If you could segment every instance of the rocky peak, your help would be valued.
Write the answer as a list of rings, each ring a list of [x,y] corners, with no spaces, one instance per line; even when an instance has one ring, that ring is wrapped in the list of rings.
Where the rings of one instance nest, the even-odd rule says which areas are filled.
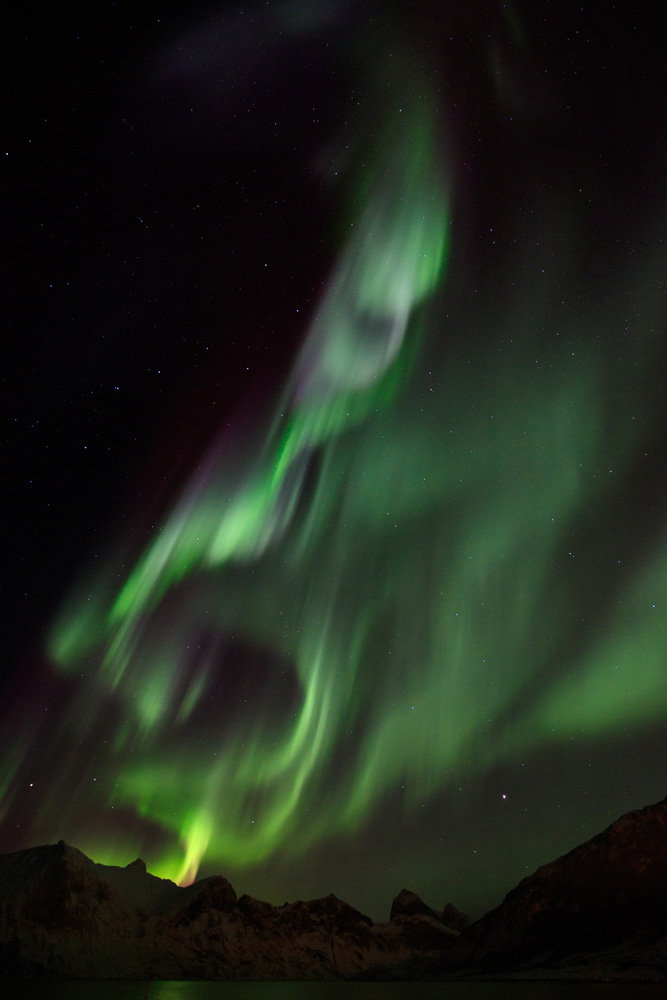
[[[433,917],[437,915],[434,912],[416,893],[404,888],[400,892],[393,901],[390,914],[390,921],[403,917],[424,916]]]
[[[445,926],[460,934],[470,923],[469,917],[458,909],[452,902],[446,904],[443,910],[441,919]]]
[[[142,859],[138,858],[127,865],[125,870],[130,871],[136,871],[145,872],[147,871],[146,864]]]

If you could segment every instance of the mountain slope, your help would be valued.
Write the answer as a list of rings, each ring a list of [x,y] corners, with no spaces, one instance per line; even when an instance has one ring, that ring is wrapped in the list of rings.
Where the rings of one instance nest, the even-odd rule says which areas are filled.
[[[11,977],[214,979],[339,979],[432,978],[437,972],[445,976],[528,976],[667,980],[667,799],[623,816],[604,831],[521,881],[497,908],[472,925],[450,903],[440,918],[411,891],[403,889],[394,900],[389,923],[377,924],[335,896],[276,907],[246,895],[239,898],[224,877],[211,877],[184,888],[149,874],[139,859],[125,868],[99,865],[63,842],[0,856],[0,976]]]
[[[594,972],[599,968],[618,977],[633,969],[640,975],[642,968],[653,977],[667,977],[667,799],[623,816],[604,831],[521,881],[505,898],[502,904],[464,931],[446,964],[473,972],[547,968],[577,968]]]
[[[63,841],[56,845],[35,848],[0,857],[0,972],[4,977],[282,979],[334,979],[399,974],[404,976],[432,969],[456,936],[422,904],[414,914],[399,914],[387,924],[377,924],[335,896],[276,907],[248,896],[238,897],[227,880],[217,876],[183,888],[148,874],[140,860],[123,869],[97,864]]]

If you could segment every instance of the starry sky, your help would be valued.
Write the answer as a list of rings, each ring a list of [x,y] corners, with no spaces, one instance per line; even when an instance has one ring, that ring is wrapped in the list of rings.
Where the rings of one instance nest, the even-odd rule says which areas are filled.
[[[558,2],[379,3],[348,0],[141,4],[116,0],[81,12],[68,3],[38,21],[27,11],[12,14],[4,164],[8,191],[5,397],[9,476],[5,489],[5,659],[2,673],[0,851],[65,839],[101,863],[126,864],[141,855],[153,873],[180,881],[222,873],[241,891],[276,903],[334,892],[377,919],[387,919],[392,898],[405,885],[437,908],[450,900],[476,918],[525,875],[667,790],[666,200],[665,76],[659,23],[623,5]]]

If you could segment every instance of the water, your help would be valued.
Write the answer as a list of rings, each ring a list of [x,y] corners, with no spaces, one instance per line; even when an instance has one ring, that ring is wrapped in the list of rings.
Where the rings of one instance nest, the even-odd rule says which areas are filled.
[[[105,981],[83,982],[35,980],[31,981],[12,981],[4,994],[14,1000],[567,1000],[652,1000],[665,997],[665,984],[577,984],[554,982],[403,982],[399,983],[227,982],[181,981]]]

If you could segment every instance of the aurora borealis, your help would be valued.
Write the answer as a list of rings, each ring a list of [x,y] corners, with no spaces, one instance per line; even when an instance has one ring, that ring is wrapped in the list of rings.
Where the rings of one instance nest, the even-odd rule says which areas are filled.
[[[221,373],[197,390],[206,417],[173,391],[151,456],[148,436],[100,463],[95,477],[70,471],[66,492],[88,489],[99,511],[79,545],[90,555],[68,569],[20,665],[3,727],[3,850],[64,838],[101,862],[125,864],[140,854],[154,873],[180,880],[222,872],[241,890],[276,901],[333,892],[380,917],[404,883],[438,906],[450,899],[476,915],[538,864],[578,843],[625,810],[664,795],[667,702],[665,456],[664,141],[652,126],[660,88],[646,50],[623,41],[626,64],[645,66],[644,83],[629,86],[618,68],[607,79],[597,58],[628,35],[622,23],[591,39],[591,18],[564,63],[561,48],[579,33],[562,13],[545,27],[520,5],[482,5],[488,31],[426,3],[415,22],[395,9],[385,25],[372,4],[274,4],[250,9],[252,31],[230,7],[173,25],[165,36],[146,20],[124,88],[140,103],[138,156],[124,166],[111,209],[97,209],[108,230],[84,276],[104,288],[104,253],[144,270],[120,297],[134,332],[116,354],[95,334],[66,391],[76,397],[91,364],[112,384],[135,380],[123,404],[108,402],[99,427],[126,426],[128,443],[157,395],[143,409],[140,369],[167,371],[174,387],[198,374],[174,360],[218,337],[206,365]],[[134,215],[135,186],[155,218],[153,243],[116,221]],[[165,286],[183,312],[153,311],[152,289]],[[85,327],[100,305],[92,292],[74,312],[74,323]],[[173,470],[127,487],[128,466]],[[273,361],[243,381],[270,341]],[[279,111],[294,147],[280,154]],[[54,305],[50,313],[65,344],[70,330]],[[181,445],[187,423],[198,425],[191,446]],[[51,388],[56,413],[68,394]],[[237,121],[258,106],[251,127]]]

